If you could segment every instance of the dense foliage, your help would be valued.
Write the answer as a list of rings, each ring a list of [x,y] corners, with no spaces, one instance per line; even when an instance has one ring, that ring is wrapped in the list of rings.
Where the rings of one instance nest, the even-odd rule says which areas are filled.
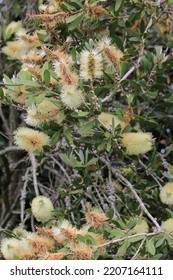
[[[7,134],[2,136],[3,145],[9,146],[0,151],[2,171],[6,174],[1,182],[2,202],[1,230],[4,234],[1,244],[2,257],[6,259],[139,259],[172,259],[173,237],[173,206],[172,123],[173,102],[172,69],[173,64],[172,7],[173,1],[147,1],[129,0],[87,1],[49,0],[39,5],[39,13],[30,13],[29,18],[30,29],[26,31],[21,22],[13,22],[4,29],[6,41],[2,51],[11,60],[18,60],[21,66],[19,71],[15,71],[12,77],[6,74],[3,75],[3,85],[0,90],[1,106],[6,111],[8,107],[13,109],[17,126],[13,124],[13,119],[9,116],[9,124],[1,109],[1,115]],[[10,178],[11,174],[20,174],[20,180],[11,182]]]

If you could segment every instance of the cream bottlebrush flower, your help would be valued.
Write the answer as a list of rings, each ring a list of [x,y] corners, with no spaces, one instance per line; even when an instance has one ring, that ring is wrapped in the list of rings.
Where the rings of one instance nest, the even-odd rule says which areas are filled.
[[[31,210],[33,215],[36,219],[36,220],[41,222],[45,222],[49,221],[52,217],[52,212],[54,209],[53,205],[50,199],[44,196],[41,195],[36,197],[32,200],[31,206]]]
[[[99,122],[106,128],[110,130],[112,129],[112,123],[114,120],[114,124],[116,128],[119,124],[123,130],[126,125],[123,121],[119,120],[117,116],[112,114],[102,112],[98,117]]]
[[[2,48],[2,52],[7,55],[9,59],[14,60],[20,59],[27,51],[26,46],[23,42],[19,41],[9,41],[8,43],[7,41],[7,46],[6,46]]]
[[[103,73],[102,61],[102,57],[97,51],[93,50],[91,51],[85,50],[83,51],[82,52],[80,58],[80,77],[84,80],[95,80],[93,79],[98,78],[102,77]]]
[[[135,227],[133,229],[133,233],[137,233],[135,234],[142,233],[147,233],[149,230],[148,224],[147,224],[146,220],[139,220]]]
[[[75,108],[79,108],[82,104],[84,102],[84,98],[81,91],[76,89],[75,87],[71,86],[63,86],[61,92],[60,97],[63,104],[68,107],[72,109]]]
[[[60,104],[58,104],[56,99],[53,99],[45,98],[41,103],[36,106],[34,105],[30,108],[27,109],[27,116],[25,120],[27,124],[37,127],[41,125],[42,123],[47,122],[53,121],[59,124],[64,120],[64,115],[63,111],[60,111],[61,107]]]
[[[40,78],[41,76],[41,71],[40,66],[33,63],[23,63],[21,67],[24,71],[27,71],[31,73],[31,74],[37,78]]]
[[[64,85],[76,87],[78,83],[78,77],[71,71],[69,63],[64,59],[62,58],[53,63],[54,69],[56,74],[59,79],[60,77],[60,82],[64,87]]]
[[[20,241],[14,238],[4,238],[3,240],[2,238],[1,245],[1,252],[3,256],[6,260],[10,260],[14,259],[14,257],[18,255]]]
[[[152,135],[151,133],[137,132],[138,133],[133,132],[131,133],[126,133],[122,134],[122,143],[123,145],[126,149],[126,153],[129,155],[135,155],[144,154],[151,150],[153,142]]]
[[[161,189],[160,194],[160,198],[163,203],[169,205],[173,205],[173,182],[169,182],[171,183],[168,183]]]
[[[169,233],[173,232],[173,218],[171,218],[163,222],[161,226],[162,230]]]
[[[74,63],[71,57],[71,55],[70,57],[67,53],[63,52],[60,48],[57,48],[57,50],[51,50],[48,48],[44,47],[44,50],[46,55],[48,59],[48,60],[52,61],[52,60],[54,61],[63,59],[69,66],[70,67],[74,65]]]
[[[1,242],[1,252],[5,259],[10,260],[15,259],[13,258],[17,257],[21,259],[22,259],[23,255],[28,252],[29,252],[29,246],[26,240],[24,239],[20,240],[13,238],[3,238]]]
[[[107,63],[108,63],[115,67],[119,65],[122,57],[123,57],[123,53],[118,49],[114,46],[112,44],[111,39],[110,39],[106,37],[102,39],[103,40],[99,42],[98,49],[102,52],[103,56]]]
[[[16,235],[16,237],[20,239],[23,238],[27,237],[30,233],[24,229],[20,227],[15,227],[17,228],[14,228],[12,232]]]
[[[50,144],[50,140],[49,136],[44,133],[30,128],[22,127],[20,128],[18,128],[14,133],[15,144],[16,144],[21,148],[27,151],[28,152],[42,151],[43,147]]]
[[[25,44],[28,48],[29,49],[36,47],[41,45],[41,43],[38,36],[36,32],[35,32],[32,34],[27,34],[27,30],[26,30],[23,28],[22,28],[16,32],[16,36],[19,40],[20,41]]]
[[[43,59],[45,55],[44,51],[40,51],[36,49],[32,49],[22,56],[21,55],[21,60],[25,63],[29,63],[33,64],[32,63],[36,65],[41,65],[43,63]]]

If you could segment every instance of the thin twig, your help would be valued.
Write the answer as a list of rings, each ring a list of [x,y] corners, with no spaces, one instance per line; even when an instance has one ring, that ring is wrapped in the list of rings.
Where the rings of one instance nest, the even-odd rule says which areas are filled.
[[[146,236],[142,241],[137,250],[135,254],[132,258],[131,260],[135,260],[138,256],[138,255],[144,244],[146,240]]]
[[[27,185],[29,180],[28,179],[29,167],[26,171],[24,178],[25,178],[24,184],[22,190],[21,189],[20,205],[21,206],[20,209],[21,209],[20,216],[21,221],[20,225],[23,227],[25,222],[24,215],[25,210],[25,206],[26,202],[25,203],[26,197],[26,191]]]
[[[142,37],[142,46],[141,50],[139,54],[139,56],[137,60],[134,64],[125,74],[119,81],[118,84],[117,88],[118,90],[121,85],[121,82],[127,79],[135,70],[139,68],[141,60],[143,56],[144,50],[144,40]],[[102,103],[104,103],[110,100],[112,97],[114,93],[114,89],[113,91],[111,91],[109,95],[102,100]]]
[[[59,161],[52,156],[49,157],[60,167],[60,168],[63,172],[66,177],[71,184],[71,180],[65,169]]]
[[[8,147],[5,149],[1,151],[0,152],[0,156],[2,156],[9,152],[16,151],[22,151],[22,149],[16,146],[12,146]]]
[[[151,236],[153,236],[163,233],[165,233],[161,230],[157,232],[147,233],[140,233],[132,235],[126,236],[127,237],[122,237],[117,239],[111,240],[103,244],[102,244],[94,247],[98,248],[110,245],[111,244],[115,244],[125,240],[128,240],[132,238],[137,237],[144,236],[144,238]]]
[[[161,184],[157,178],[157,174],[156,176],[155,172],[152,172],[148,174],[155,180],[158,185],[160,190],[162,189],[162,185]],[[140,159],[139,161],[140,165],[145,168],[146,172],[148,170],[149,173],[150,171],[148,169],[148,168]]]
[[[0,116],[3,122],[3,125],[7,134],[10,136],[11,135],[11,131],[9,127],[6,119],[4,115],[1,106],[0,108]]]
[[[161,231],[161,227],[160,226],[156,220],[150,213],[139,196],[136,191],[132,184],[117,170],[113,167],[111,165],[105,158],[101,157],[100,157],[96,155],[103,163],[105,163],[108,168],[108,169],[112,170],[112,174],[113,172],[115,176],[119,178],[119,180],[127,186],[131,191],[138,202],[141,208],[148,217],[153,223],[156,227],[158,231]]]
[[[39,194],[37,179],[37,174],[36,172],[37,168],[37,164],[35,156],[32,152],[30,153],[29,154],[30,158],[32,167],[33,183],[36,196],[40,195]]]

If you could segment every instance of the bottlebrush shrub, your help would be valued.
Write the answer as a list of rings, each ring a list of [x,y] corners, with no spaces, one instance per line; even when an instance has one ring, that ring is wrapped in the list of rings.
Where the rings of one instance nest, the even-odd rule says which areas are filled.
[[[3,258],[12,259],[16,257],[22,259],[171,259],[173,238],[171,225],[173,216],[172,207],[172,182],[173,178],[172,157],[172,133],[171,129],[172,119],[172,70],[173,60],[172,53],[173,43],[171,35],[171,17],[172,1],[73,1],[66,0],[60,1],[49,0],[40,5],[38,14],[30,14],[29,19],[33,26],[32,31],[22,28],[17,31],[15,40],[1,50],[12,59],[18,57],[21,64],[21,70],[10,78],[4,73],[3,86],[0,93],[1,103],[15,108],[22,123],[14,132],[14,142],[28,159],[28,168],[24,177],[24,200],[21,204],[20,226],[22,230],[27,230],[28,234],[15,230],[1,240],[1,250]],[[25,209],[26,203],[31,203],[31,209]],[[28,216],[31,217],[31,227]]]

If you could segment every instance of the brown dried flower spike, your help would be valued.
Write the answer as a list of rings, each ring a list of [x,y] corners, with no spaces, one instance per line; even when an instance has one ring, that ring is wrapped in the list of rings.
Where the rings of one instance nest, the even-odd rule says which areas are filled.
[[[73,255],[73,259],[78,260],[90,260],[92,257],[93,252],[92,248],[84,244],[80,245],[78,245],[74,248],[72,250]]]
[[[48,253],[43,256],[43,259],[46,260],[60,260],[67,254],[63,252],[57,252],[55,253]]]
[[[91,225],[95,228],[102,226],[108,219],[106,215],[104,213],[97,209],[92,209],[92,211],[88,211],[86,214],[86,219],[87,223]]]

